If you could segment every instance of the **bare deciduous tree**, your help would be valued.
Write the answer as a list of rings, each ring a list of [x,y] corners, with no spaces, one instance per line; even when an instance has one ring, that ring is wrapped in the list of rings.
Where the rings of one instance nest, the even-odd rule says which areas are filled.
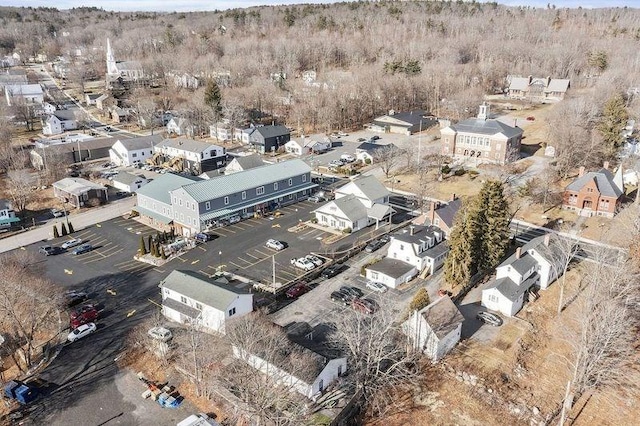
[[[386,146],[382,146],[373,152],[373,159],[374,163],[378,164],[383,172],[387,178],[389,178],[393,169],[395,168],[399,161],[401,152],[399,149],[391,145]]]
[[[8,174],[9,182],[8,189],[15,209],[19,212],[24,212],[26,206],[32,197],[33,193],[32,188],[35,183],[35,179],[29,170],[25,169],[20,169],[16,170],[9,170]]]

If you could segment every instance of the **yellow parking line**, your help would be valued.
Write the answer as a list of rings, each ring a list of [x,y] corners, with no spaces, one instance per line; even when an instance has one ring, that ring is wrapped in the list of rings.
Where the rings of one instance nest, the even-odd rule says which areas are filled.
[[[208,250],[202,246],[197,246],[198,248],[205,252]]]

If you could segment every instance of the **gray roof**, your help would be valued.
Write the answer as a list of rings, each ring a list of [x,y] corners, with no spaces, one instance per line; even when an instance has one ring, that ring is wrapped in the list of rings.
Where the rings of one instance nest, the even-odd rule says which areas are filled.
[[[344,193],[342,190],[346,187],[353,184],[370,200],[378,199],[389,195],[389,192],[384,185],[377,180],[374,176],[362,176],[355,179],[339,188],[336,189],[335,193]]]
[[[100,93],[89,93],[85,95],[90,99],[93,100],[97,99],[103,95]]]
[[[256,126],[255,130],[262,135],[265,139],[280,136],[289,135],[290,131],[285,126],[279,125],[270,125],[257,127]]]
[[[421,257],[428,257],[432,259],[434,259],[443,254],[447,253],[449,250],[449,243],[445,240],[439,243],[438,243],[433,247],[427,250],[423,253],[422,253]]]
[[[87,180],[82,178],[65,178],[53,183],[54,187],[65,192],[76,195],[80,195],[87,192],[92,189],[101,190],[106,190],[106,187],[96,183]]]
[[[430,327],[433,332],[439,339],[443,338],[460,325],[464,320],[464,318],[449,296],[441,297],[424,308],[419,312]]]
[[[507,138],[511,138],[515,136],[522,135],[523,131],[520,127],[513,127],[494,119],[488,119],[470,118],[472,119],[463,120],[449,127],[457,132],[481,134],[487,135],[504,134]]]
[[[255,154],[250,155],[233,157],[235,158],[227,165],[227,167],[234,162],[238,164],[242,170],[246,170],[258,167],[264,166],[265,164],[259,155]]]
[[[143,68],[140,62],[136,61],[117,61],[116,63],[119,71],[130,70],[142,70]]]
[[[40,84],[19,84],[15,85],[7,85],[5,89],[15,96],[21,95],[25,96],[26,95],[42,95],[43,91]]]
[[[403,276],[408,273],[416,267],[408,263],[398,260],[386,257],[379,261],[366,267],[366,269],[372,270],[394,278],[398,278]]]
[[[506,264],[510,266],[515,270],[521,275],[523,275],[528,271],[537,266],[537,262],[535,258],[531,255],[523,251],[522,252],[519,258],[515,258],[515,254],[507,260],[511,259],[511,263]],[[500,266],[505,265],[504,261]]]
[[[510,83],[509,90],[519,90],[521,91],[526,90],[529,84],[529,79],[526,77],[512,77]]]
[[[115,142],[115,138],[108,137],[106,138],[90,139],[82,140],[78,142],[63,143],[47,145],[45,148],[35,148],[32,152],[39,155],[42,154],[42,149],[52,150],[60,152],[73,152],[77,151],[79,145],[81,150],[99,149],[100,148],[111,147]]]
[[[430,238],[435,241],[436,239],[435,233],[438,232],[443,234],[442,230],[436,226],[431,225],[427,226],[410,225],[410,227],[404,229],[398,233],[392,234],[392,238],[396,240],[410,244],[420,244],[424,241],[426,242],[428,238]],[[411,227],[413,227],[413,236],[411,233]]]
[[[195,319],[199,316],[200,312],[198,309],[192,307],[182,303],[174,299],[168,298],[163,300],[162,305],[174,310],[190,318]]]
[[[386,215],[391,214],[395,212],[393,208],[388,205],[383,204],[379,204],[375,203],[368,211],[368,217],[380,220],[384,219]]]
[[[7,199],[0,199],[0,210],[7,210],[7,209],[11,210],[12,208],[11,201]]]
[[[537,282],[539,277],[537,273],[534,273],[519,285],[509,278],[507,277],[498,279],[486,288],[495,288],[504,296],[511,301],[516,301],[520,296]]]
[[[144,136],[125,139],[125,138],[117,140],[128,150],[136,150],[149,148],[163,141],[163,136],[160,134],[156,134],[154,135]]]
[[[212,279],[193,271],[177,270],[173,270],[160,284],[161,287],[169,289],[203,304],[225,312],[227,308],[239,295],[249,295],[250,293],[243,292],[236,289],[232,286],[224,283],[226,279],[223,281]]]
[[[171,204],[170,190],[171,191],[201,179],[194,177],[190,177],[182,176],[171,173],[166,173],[155,179],[136,191],[138,195],[143,195],[166,204]]]
[[[76,120],[76,116],[74,111],[72,110],[56,110],[52,115],[56,116],[59,119],[64,121],[71,120]]]
[[[166,139],[156,145],[156,148],[161,148],[165,147],[169,148],[173,148],[190,152],[199,153],[213,149],[218,147],[217,145],[199,141],[187,138],[173,138],[171,139]]]
[[[417,125],[419,126],[421,121],[423,123],[424,129],[434,124],[437,121],[432,117],[427,117],[427,112],[423,110],[414,110],[416,111],[402,112],[397,112],[392,115],[385,115],[374,119],[374,123],[376,122],[387,123],[387,119],[397,120],[405,122],[405,124],[400,124],[394,123],[395,126],[407,127],[411,127]]]
[[[330,213],[331,206],[334,206],[344,214],[350,221],[354,222],[367,216],[367,209],[358,198],[353,195],[348,195],[334,200],[330,202],[318,209],[324,213]]]
[[[113,177],[113,181],[122,183],[126,185],[130,185],[139,179],[147,179],[142,175],[138,175],[124,171],[119,171],[118,174]]]
[[[304,161],[297,159],[266,165],[241,172],[212,178],[184,186],[183,189],[197,202],[202,202],[207,201],[254,188],[258,186],[265,185],[284,180],[310,172],[311,168]]]
[[[570,84],[570,80],[568,79],[551,79],[545,91],[548,92],[566,92],[568,89]]]
[[[613,174],[608,170],[603,168],[596,172],[589,172],[578,178],[566,187],[566,190],[579,192],[588,182],[594,180],[598,189],[603,196],[618,198],[622,195],[623,191],[615,182]]]
[[[454,222],[455,216],[460,209],[462,205],[461,199],[457,198],[445,205],[441,205],[435,212],[442,221],[450,228],[452,227]]]
[[[369,142],[363,142],[355,149],[358,151],[364,151],[371,154],[376,150],[382,148],[395,148],[395,145],[391,143],[386,145],[373,143]]]

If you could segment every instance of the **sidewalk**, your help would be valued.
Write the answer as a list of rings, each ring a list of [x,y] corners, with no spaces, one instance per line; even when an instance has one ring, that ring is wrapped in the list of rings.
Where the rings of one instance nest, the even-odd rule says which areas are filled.
[[[136,203],[136,197],[133,196],[112,202],[106,205],[75,215],[70,215],[69,219],[73,226],[75,231],[79,231],[90,226],[121,216],[131,210]],[[65,218],[61,217],[33,230],[0,240],[0,253],[6,252],[12,250],[38,242],[43,242],[53,238],[53,229],[52,225],[65,222]]]

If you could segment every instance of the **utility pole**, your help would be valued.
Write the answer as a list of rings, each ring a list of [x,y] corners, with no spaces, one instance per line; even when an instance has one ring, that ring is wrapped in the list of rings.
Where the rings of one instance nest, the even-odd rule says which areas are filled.
[[[570,394],[571,381],[568,381],[564,399],[563,400],[561,413],[560,417],[559,426],[563,426],[565,422],[568,402],[569,392]]]
[[[274,289],[275,289],[276,285],[276,268],[275,259],[275,255],[272,255],[272,281]]]
[[[420,117],[420,126],[419,130],[418,147],[418,167],[420,167],[421,163],[421,141],[422,133],[421,135],[422,129],[422,117]]]

